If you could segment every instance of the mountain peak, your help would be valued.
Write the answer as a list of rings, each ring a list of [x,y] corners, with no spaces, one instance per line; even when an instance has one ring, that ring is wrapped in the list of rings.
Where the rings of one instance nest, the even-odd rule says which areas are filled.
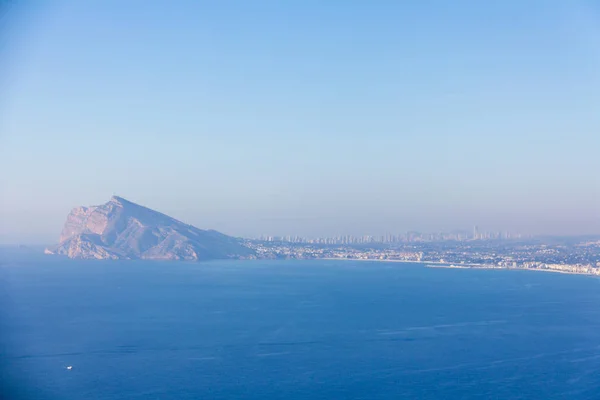
[[[237,258],[254,257],[254,252],[240,243],[237,239],[215,231],[198,229],[159,212],[137,204],[118,196],[112,196],[109,202],[102,205],[76,208],[69,214],[60,237],[60,243],[54,249],[47,249],[46,253],[64,255],[74,258],[118,259],[122,258],[131,259],[137,258],[148,259],[193,260],[217,258]]]
[[[136,204],[132,202],[127,200],[122,197],[114,195],[110,198],[109,202],[117,205],[132,204]]]

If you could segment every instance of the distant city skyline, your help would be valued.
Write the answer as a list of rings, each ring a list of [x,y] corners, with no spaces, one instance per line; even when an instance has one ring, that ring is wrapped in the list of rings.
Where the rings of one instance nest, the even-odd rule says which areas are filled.
[[[286,235],[282,236],[264,235],[252,239],[268,242],[311,243],[322,244],[357,244],[380,243],[403,243],[430,241],[466,241],[489,240],[504,240],[519,239],[530,236],[518,233],[504,232],[490,232],[484,231],[480,233],[476,226],[472,235],[466,231],[442,232],[428,233],[413,231],[395,234],[389,233],[382,235],[345,235],[314,237],[309,237],[298,235]]]
[[[308,237],[346,235],[384,235],[390,232],[473,230],[559,235],[600,234],[600,134],[600,6],[597,2],[545,0],[490,2],[463,1],[401,2],[243,2],[121,2],[111,0],[100,2],[12,2],[3,12],[0,81],[0,243],[53,243],[58,237],[65,217],[74,206],[104,203],[114,193],[199,227],[242,237],[298,235]]]

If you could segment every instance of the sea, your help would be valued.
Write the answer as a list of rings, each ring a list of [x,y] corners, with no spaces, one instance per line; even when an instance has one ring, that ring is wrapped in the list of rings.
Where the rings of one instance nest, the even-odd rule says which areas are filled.
[[[372,399],[600,399],[600,280],[593,277],[526,271],[427,268],[424,264],[315,260],[176,262],[123,261],[76,261],[52,257],[14,260],[0,266],[2,398],[19,399]]]

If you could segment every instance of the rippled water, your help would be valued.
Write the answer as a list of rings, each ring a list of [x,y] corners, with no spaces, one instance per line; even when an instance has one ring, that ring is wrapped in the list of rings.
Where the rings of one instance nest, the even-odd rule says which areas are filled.
[[[122,262],[79,262],[47,258],[29,261],[18,261],[0,267],[1,284],[3,381],[12,383],[10,395],[15,398],[48,399],[434,399],[496,398],[501,399],[599,399],[600,391],[600,279],[587,277],[523,271],[489,271],[429,269],[419,265],[372,262],[334,261],[238,261],[194,263]]]

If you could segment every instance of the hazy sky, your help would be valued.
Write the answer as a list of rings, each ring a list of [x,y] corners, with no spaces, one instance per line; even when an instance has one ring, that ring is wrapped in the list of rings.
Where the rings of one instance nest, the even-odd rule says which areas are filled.
[[[73,206],[105,203],[114,193],[203,228],[215,228],[234,235],[287,234],[317,235],[398,233],[412,229],[432,231],[460,228],[503,229],[532,233],[600,233],[600,5],[591,1],[295,1],[76,1],[19,5],[5,11],[0,34],[0,242],[55,242],[68,212]]]

